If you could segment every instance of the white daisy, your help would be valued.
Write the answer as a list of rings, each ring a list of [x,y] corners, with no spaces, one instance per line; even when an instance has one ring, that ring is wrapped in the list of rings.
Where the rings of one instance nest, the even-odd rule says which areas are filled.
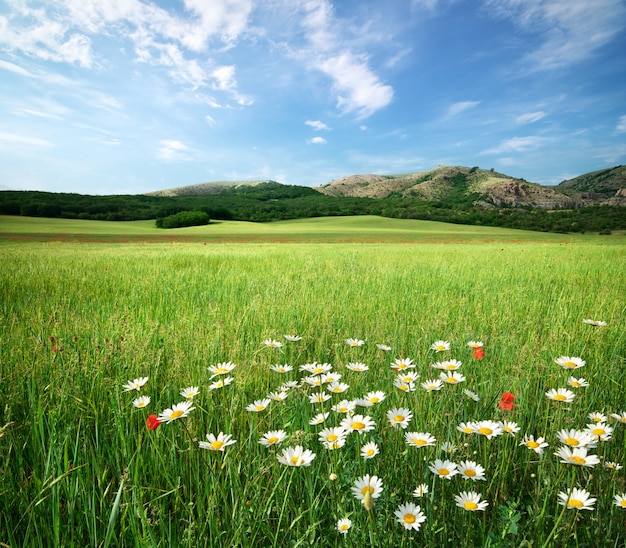
[[[398,523],[408,530],[413,530],[418,531],[423,523],[426,521],[426,517],[419,506],[412,503],[408,503],[404,504],[401,504],[394,513]]]
[[[374,442],[370,441],[362,446],[361,451],[361,456],[366,459],[370,459],[374,457],[380,453],[378,445]]]
[[[182,418],[187,417],[191,411],[195,409],[195,407],[192,407],[193,403],[191,400],[186,400],[175,405],[163,411],[158,417],[158,421],[162,423],[164,422],[168,424],[173,421]]]
[[[149,377],[140,377],[126,383],[123,386],[124,391],[131,391],[133,390],[140,391],[143,386],[147,383]]]
[[[148,396],[141,396],[135,399],[134,399],[132,403],[134,407],[139,408],[143,408],[147,407],[151,400],[152,399]]]
[[[316,454],[307,449],[306,450],[301,446],[296,446],[294,447],[289,447],[284,449],[280,455],[277,455],[277,460],[282,464],[286,466],[295,467],[310,466],[316,455]]]
[[[213,434],[207,434],[207,442],[203,441],[199,442],[199,447],[208,450],[224,452],[224,449],[228,446],[236,443],[236,440],[232,440],[232,435],[220,432],[217,437]]]
[[[563,368],[569,370],[577,369],[585,366],[586,362],[579,357],[561,356],[554,361]]]
[[[474,492],[463,492],[455,496],[456,505],[468,511],[484,511],[488,505],[488,501],[481,501],[481,494]]]
[[[559,492],[558,497],[558,503],[568,509],[579,510],[592,510],[596,499],[591,497],[589,492],[584,489],[573,488],[571,491],[565,492]]]

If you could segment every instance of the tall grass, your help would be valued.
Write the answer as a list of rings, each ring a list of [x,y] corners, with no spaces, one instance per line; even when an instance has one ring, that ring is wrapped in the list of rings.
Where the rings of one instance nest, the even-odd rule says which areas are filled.
[[[624,247],[528,242],[499,244],[395,245],[240,244],[235,246],[47,243],[3,244],[0,259],[0,386],[3,397],[0,413],[0,541],[11,546],[375,546],[426,545],[551,545],[622,546],[626,541],[626,512],[612,504],[613,495],[626,491],[624,470],[572,467],[558,462],[556,432],[562,428],[585,428],[591,411],[625,412]],[[340,399],[358,398],[371,390],[384,390],[384,402],[361,411],[376,420],[375,432],[350,436],[345,447],[332,452],[322,447],[310,418]],[[310,361],[329,362],[351,388],[324,404],[309,404],[310,388],[300,387],[259,414],[245,411],[246,405],[276,390],[284,381],[304,377],[297,367]],[[429,349],[436,339],[450,340],[452,348],[444,357],[462,360],[466,382],[435,392],[402,392],[393,387],[394,373],[389,364],[397,358],[412,357],[422,380],[439,376],[430,364],[443,358]],[[459,447],[450,460],[475,460],[486,468],[486,481],[474,486],[461,479],[440,480],[427,469],[447,440]],[[547,389],[565,387],[568,374],[553,362],[560,355],[581,356],[588,364],[574,373],[587,378],[591,386],[578,389],[573,404],[558,404],[544,397]],[[405,405],[415,413],[409,430],[429,432],[437,438],[437,447],[418,449],[406,446],[403,432],[387,424],[386,410]],[[190,416],[149,431],[144,423],[148,413],[158,413],[183,399],[178,392],[189,384],[201,387]],[[455,428],[461,422],[481,419],[516,420],[522,431],[490,440],[478,435],[465,436]],[[350,486],[367,472],[382,477],[385,489],[370,513],[351,495]],[[597,499],[594,511],[570,511],[557,504],[557,495],[571,486],[586,487]],[[393,520],[397,505],[414,500],[428,517],[418,532],[407,532]],[[309,468],[284,468],[275,458],[283,446],[302,445],[317,454]],[[625,425],[616,423],[613,438],[593,451],[604,459],[625,464]],[[227,361],[235,363],[234,384],[210,392],[208,366]],[[454,494],[475,488],[490,504],[485,512],[469,513],[455,506]],[[153,398],[148,409],[133,409],[134,393],[122,392],[124,382],[144,375],[150,379],[141,392]],[[238,441],[221,453],[201,450],[197,443],[223,430]],[[279,449],[266,449],[257,442],[264,432],[283,428],[289,436]],[[524,433],[545,437],[551,446],[541,456],[519,445]],[[358,455],[364,440],[376,440],[382,453],[367,462]],[[507,413],[496,404],[504,391],[515,393],[517,407]],[[482,339],[487,357],[475,361],[465,343]],[[336,520],[348,515],[354,525],[345,537],[335,530]],[[275,363],[290,363],[295,370],[283,376],[268,369]],[[429,493],[417,501],[411,493],[420,482],[429,484]],[[370,369],[363,374],[345,368],[350,361],[363,361]],[[583,318],[605,319],[609,326],[596,328],[581,323]],[[349,336],[365,340],[363,347],[351,348],[344,342]],[[284,342],[280,349],[267,348],[262,342],[269,337]],[[296,344],[283,341],[289,332],[303,336]],[[463,387],[477,392],[479,403],[465,397]],[[375,342],[391,345],[390,353],[377,348]],[[327,426],[340,420],[332,411]]]

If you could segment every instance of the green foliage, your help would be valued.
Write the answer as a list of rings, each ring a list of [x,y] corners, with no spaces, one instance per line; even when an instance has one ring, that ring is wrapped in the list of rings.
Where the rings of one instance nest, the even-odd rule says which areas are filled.
[[[156,223],[157,228],[176,228],[207,225],[210,221],[209,215],[205,212],[201,211],[182,211],[166,217],[157,218]]]

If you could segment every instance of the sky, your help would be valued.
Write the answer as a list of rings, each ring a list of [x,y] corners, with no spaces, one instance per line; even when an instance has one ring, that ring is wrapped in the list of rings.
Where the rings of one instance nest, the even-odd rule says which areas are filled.
[[[211,181],[274,180],[284,184],[317,186],[350,174],[402,174],[433,169],[440,165],[478,166],[549,186],[581,174],[626,163],[626,0],[179,0],[0,0],[0,189],[103,194],[135,194]]]

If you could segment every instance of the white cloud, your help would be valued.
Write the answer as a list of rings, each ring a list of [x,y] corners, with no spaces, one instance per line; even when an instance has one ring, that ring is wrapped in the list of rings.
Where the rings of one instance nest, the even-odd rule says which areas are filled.
[[[190,160],[191,158],[192,149],[181,141],[168,139],[166,140],[160,140],[156,155],[158,159],[169,161],[183,161]]]
[[[326,124],[321,121],[317,120],[309,120],[305,121],[305,125],[307,125],[311,127],[315,130],[317,131],[322,130],[330,130],[330,129]]]
[[[57,120],[62,120],[61,116],[48,112],[40,111],[28,108],[20,108],[13,112],[16,114],[22,116],[31,116]]]
[[[480,154],[497,154],[513,152],[524,152],[528,150],[535,149],[539,147],[548,141],[548,139],[540,136],[529,136],[527,137],[515,137],[506,140],[494,147],[484,151]]]
[[[533,123],[538,121],[545,117],[546,113],[542,111],[532,112],[526,113],[521,115],[516,118],[516,122],[523,124],[526,123]]]
[[[33,77],[33,74],[19,66],[12,63],[6,61],[0,60],[0,69],[2,69],[19,74],[26,77]]]
[[[47,140],[33,137],[10,133],[0,132],[0,145],[24,145],[40,147],[53,147],[55,144]]]
[[[623,29],[626,23],[626,4],[621,0],[541,0],[483,0],[487,13],[512,20],[513,23],[532,34],[538,35],[541,44],[525,56],[528,71],[548,70],[570,65],[591,57],[595,51],[605,45],[609,40]]]
[[[456,116],[461,113],[465,111],[476,107],[481,102],[475,101],[464,101],[462,102],[458,102],[453,104],[449,107],[445,117],[445,119],[449,119]]]
[[[626,115],[622,115],[618,120],[618,123],[616,127],[616,131],[621,132],[619,133],[626,132]]]
[[[316,136],[309,140],[308,143],[313,144],[325,144],[328,142],[322,137]]]

